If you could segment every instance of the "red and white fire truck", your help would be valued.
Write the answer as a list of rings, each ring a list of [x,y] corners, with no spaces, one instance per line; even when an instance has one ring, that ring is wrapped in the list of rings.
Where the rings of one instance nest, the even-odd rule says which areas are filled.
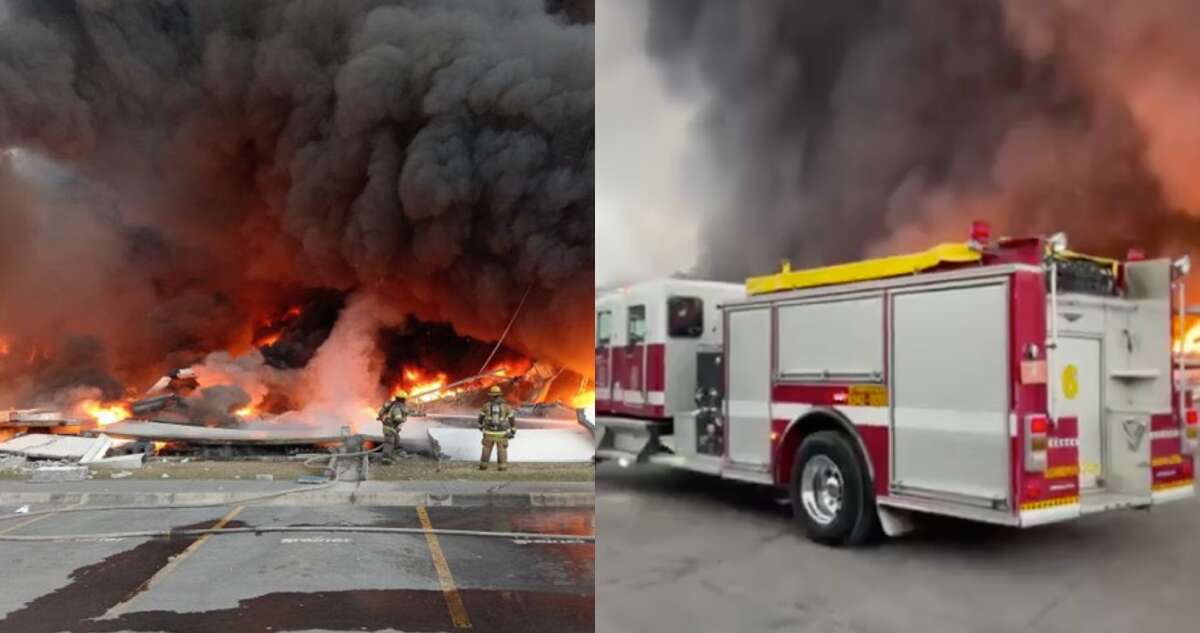
[[[941,245],[923,252],[807,270],[790,270],[747,280],[746,286],[671,279],[638,284],[597,297],[597,459],[654,462],[788,490],[796,518],[812,539],[828,543],[860,543],[882,528],[888,535],[906,532],[916,511],[1014,526],[1033,526],[1119,508],[1145,507],[1193,496],[1198,421],[1181,363],[1172,357],[1172,319],[1182,317],[1188,260],[1111,260],[1068,251],[1065,236],[991,240],[987,226],[976,222],[967,243]]]

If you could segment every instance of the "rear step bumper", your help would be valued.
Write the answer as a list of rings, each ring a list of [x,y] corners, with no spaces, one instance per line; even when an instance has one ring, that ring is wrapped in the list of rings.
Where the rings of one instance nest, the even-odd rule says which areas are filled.
[[[1117,510],[1146,508],[1156,505],[1195,497],[1195,488],[1192,481],[1154,491],[1150,496],[1139,496],[1100,491],[1085,492],[1082,496],[1067,503],[1053,504],[1043,507],[1020,510],[1020,523],[1022,527],[1027,527],[1068,520],[1084,516]]]
[[[1082,497],[1080,507],[1080,514],[1086,515],[1115,510],[1147,507],[1151,505],[1151,498],[1124,494],[1105,492],[1099,492],[1085,493]]]
[[[1151,499],[1154,504],[1162,504],[1194,497],[1196,494],[1195,483],[1191,480],[1187,480],[1171,485],[1160,485],[1152,492]]]

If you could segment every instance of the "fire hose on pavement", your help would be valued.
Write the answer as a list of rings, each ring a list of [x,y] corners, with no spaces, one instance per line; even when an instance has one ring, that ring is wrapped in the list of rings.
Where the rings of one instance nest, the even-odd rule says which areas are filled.
[[[468,536],[519,540],[591,543],[595,541],[595,535],[583,535],[448,529],[366,526],[307,526],[280,526],[154,530],[88,534],[18,536],[0,535],[0,542],[10,541],[23,542],[86,541],[131,538],[148,538],[247,533],[252,534],[291,532],[341,533],[345,532],[398,534],[435,534],[441,536]]]
[[[368,526],[305,526],[234,527],[132,531],[107,533],[55,535],[0,535],[0,542],[32,542],[87,541],[130,538],[168,538],[184,536],[214,535],[246,533],[255,534],[289,532],[308,532],[331,533],[347,532],[397,534],[433,534],[449,536],[467,536],[526,540],[534,542],[544,541],[589,543],[595,540],[594,535],[580,535],[447,529]],[[135,510],[172,510],[223,507],[276,498],[288,495],[328,488],[339,483],[336,461],[341,458],[360,457],[379,451],[381,446],[369,450],[347,453],[315,454],[304,461],[305,467],[318,467],[312,462],[328,457],[329,463],[320,467],[332,473],[331,480],[325,483],[219,502],[155,505],[79,506],[0,516],[0,521],[63,513]]]
[[[307,467],[317,467],[311,462],[320,458],[329,458],[329,463],[321,468],[332,473],[330,481],[319,484],[287,489],[282,491],[250,496],[228,501],[182,504],[146,505],[82,506],[36,511],[21,514],[0,516],[1,521],[45,515],[78,512],[116,511],[129,510],[166,510],[222,507],[256,501],[260,501],[305,492],[319,490],[331,487],[339,482],[336,460],[343,457],[352,457],[365,455],[381,450],[382,446],[370,450],[348,453],[316,454],[305,460],[303,465]]]

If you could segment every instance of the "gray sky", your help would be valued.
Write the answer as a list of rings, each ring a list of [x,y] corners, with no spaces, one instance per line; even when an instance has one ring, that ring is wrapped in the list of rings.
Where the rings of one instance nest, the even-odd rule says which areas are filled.
[[[698,100],[687,101],[666,93],[656,65],[648,58],[645,48],[645,8],[642,0],[607,0],[597,3],[596,53],[597,145],[596,194],[596,284],[602,287],[665,275],[694,265],[697,248],[697,214],[713,200],[712,192],[705,192],[705,165],[701,150],[702,136],[694,121],[700,105]]]

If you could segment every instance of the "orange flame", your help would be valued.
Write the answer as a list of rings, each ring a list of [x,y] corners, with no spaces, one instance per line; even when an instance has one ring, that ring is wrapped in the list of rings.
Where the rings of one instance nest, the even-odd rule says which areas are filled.
[[[1196,354],[1200,354],[1200,320],[1197,321],[1191,325],[1181,339],[1176,339],[1173,344],[1173,350],[1175,354],[1186,354],[1191,355]]]
[[[9,340],[1,335],[0,337],[0,357],[5,356],[9,354],[11,350],[11,346]]]
[[[256,338],[253,343],[255,347],[265,347],[270,346],[277,342],[281,336],[282,332],[272,332]]]
[[[95,400],[86,400],[81,405],[82,410],[100,426],[106,426],[126,419],[131,416],[131,412],[127,405],[123,403],[110,403],[106,404]]]
[[[573,397],[570,402],[571,406],[575,408],[586,408],[595,405],[595,390],[589,390],[591,391],[582,392]]]
[[[282,335],[285,328],[298,318],[302,313],[302,306],[291,306],[282,314],[278,316],[268,316],[261,319],[257,328],[253,343],[254,347],[267,347],[276,343]]]
[[[532,364],[529,360],[522,361],[500,361],[496,363],[486,372],[499,377],[519,376],[525,374],[530,368]]]
[[[256,416],[257,412],[256,408],[252,405],[247,405],[247,406],[237,409],[234,413],[236,416],[244,418]]]
[[[448,394],[442,392],[442,388],[448,383],[448,376],[442,372],[428,374],[418,366],[408,365],[402,371],[402,380],[392,388],[392,397],[403,394],[407,396],[416,396],[416,400],[420,402],[429,402],[443,397]]]

